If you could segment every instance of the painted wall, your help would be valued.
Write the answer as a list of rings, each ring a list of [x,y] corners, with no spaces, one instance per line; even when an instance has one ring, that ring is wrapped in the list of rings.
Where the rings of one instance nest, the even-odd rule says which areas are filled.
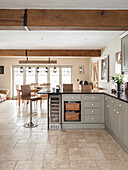
[[[101,79],[101,59],[97,58],[98,59],[94,58],[96,59],[91,59],[91,62],[95,62],[98,61],[99,63],[99,87],[103,87],[103,88],[107,90],[105,91],[110,91],[113,86],[112,81],[110,80],[112,75],[115,74],[116,70],[117,70],[117,66],[115,56],[116,53],[121,51],[121,39],[119,38],[115,38],[113,41],[109,42],[108,46],[107,46],[103,49],[101,51],[101,58],[107,55],[109,55],[109,82],[102,82]],[[119,65],[119,69],[121,68]]]
[[[72,73],[73,77],[72,78],[74,86],[74,89],[78,89],[79,87],[79,81],[78,83],[77,79],[81,80],[85,80],[90,81],[90,74],[91,76],[90,69],[90,59],[88,58],[76,58],[78,59],[72,58],[59,58],[61,59],[57,59],[57,64],[60,65],[72,65],[73,67]],[[14,58],[10,59],[12,58],[0,58],[0,65],[1,65],[5,66],[5,73],[4,75],[0,75],[0,88],[6,88],[10,90],[10,95],[11,97],[12,85],[12,78],[11,74],[12,76],[11,70],[12,72],[12,65],[18,65],[19,61],[19,59]],[[79,66],[84,66],[84,74],[79,74]]]

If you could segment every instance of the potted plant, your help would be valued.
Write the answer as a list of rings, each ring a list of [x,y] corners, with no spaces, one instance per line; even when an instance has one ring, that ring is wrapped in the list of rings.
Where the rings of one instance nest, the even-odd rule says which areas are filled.
[[[120,92],[120,86],[124,84],[123,77],[123,75],[121,74],[114,74],[111,79],[112,80],[116,83],[117,83],[117,92]]]

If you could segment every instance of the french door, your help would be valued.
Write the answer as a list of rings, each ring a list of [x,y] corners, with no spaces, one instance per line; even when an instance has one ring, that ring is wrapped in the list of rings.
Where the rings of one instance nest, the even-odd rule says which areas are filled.
[[[21,66],[19,65],[17,66],[13,66],[12,69],[12,96],[14,99],[17,95],[17,87],[22,85],[25,84],[37,83],[41,84],[46,83],[51,83],[51,89],[54,88],[56,88],[56,85],[59,85],[62,90],[63,83],[64,84],[71,84],[72,82],[72,66],[56,66],[56,68],[54,71],[54,66],[50,65],[49,67],[48,65],[48,72],[46,72],[46,66],[34,66],[36,65],[28,66],[22,66],[23,70],[21,73]],[[37,67],[39,67],[38,73],[37,71]]]

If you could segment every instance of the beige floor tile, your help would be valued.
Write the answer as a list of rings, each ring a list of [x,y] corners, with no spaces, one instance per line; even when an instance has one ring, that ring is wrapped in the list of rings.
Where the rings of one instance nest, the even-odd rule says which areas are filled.
[[[70,161],[71,166],[71,170],[98,170],[97,166],[95,162],[96,161]]]
[[[44,163],[43,167],[46,168],[62,168],[66,169],[70,168],[70,166],[68,156],[63,155],[59,154],[45,154],[44,161]]]
[[[4,161],[0,162],[0,170],[14,170],[16,163],[16,161]]]
[[[106,158],[104,154],[101,149],[97,147],[98,148],[80,148],[81,155],[83,160],[105,160]]]
[[[119,160],[109,160],[103,161],[105,160],[101,161],[96,161],[97,165],[99,169],[100,170],[126,170],[126,169],[123,163]]]
[[[118,156],[114,153],[105,153],[105,155],[108,161],[109,160],[119,160]]]
[[[123,149],[119,149],[117,153],[116,153],[120,160],[127,161],[128,159],[128,155]]]
[[[100,146],[96,143],[78,143],[78,147],[82,148],[91,147],[98,147]]]
[[[111,170],[122,170],[127,169],[128,165],[128,154],[124,152],[121,148],[113,139],[106,130],[68,130],[47,130],[47,117],[46,102],[43,103],[42,110],[39,105],[33,105],[34,111],[38,111],[38,115],[33,117],[33,121],[38,123],[38,127],[31,129],[23,127],[24,123],[29,121],[29,115],[28,117],[29,110],[29,106],[23,105],[19,108],[15,103],[15,101],[7,101],[0,104],[0,166],[0,170],[3,168],[5,170],[17,169],[26,170],[32,169],[53,170],[76,170],[74,169],[81,170],[81,169],[88,170],[100,170],[104,169]]]
[[[30,160],[32,158],[32,154],[34,149],[14,149],[12,150],[8,153],[8,154],[6,159],[9,160]]]
[[[15,170],[41,170],[42,168],[43,162],[41,161],[18,161],[16,165]]]
[[[104,153],[116,153],[121,149],[119,145],[115,142],[100,142],[98,143],[100,147]]]

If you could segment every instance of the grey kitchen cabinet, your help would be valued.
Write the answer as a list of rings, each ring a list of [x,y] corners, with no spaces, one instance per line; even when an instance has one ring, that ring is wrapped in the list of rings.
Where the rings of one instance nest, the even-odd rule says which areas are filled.
[[[126,103],[119,100],[105,95],[105,124],[106,128],[108,128],[121,142],[122,143],[126,146],[128,147],[128,134],[127,134],[128,132],[127,127],[128,129],[127,121],[128,123],[127,109],[127,105]]]
[[[105,126],[110,129],[111,129],[111,109],[110,105],[111,107],[110,98],[111,97],[105,96],[105,103],[104,110],[105,122]]]
[[[83,123],[104,123],[104,100],[103,95],[99,94],[85,94],[84,97],[83,105],[82,120]]]
[[[121,56],[122,60],[121,61],[121,65],[122,73],[126,73],[127,72],[128,74],[128,35],[124,37],[121,39]]]

